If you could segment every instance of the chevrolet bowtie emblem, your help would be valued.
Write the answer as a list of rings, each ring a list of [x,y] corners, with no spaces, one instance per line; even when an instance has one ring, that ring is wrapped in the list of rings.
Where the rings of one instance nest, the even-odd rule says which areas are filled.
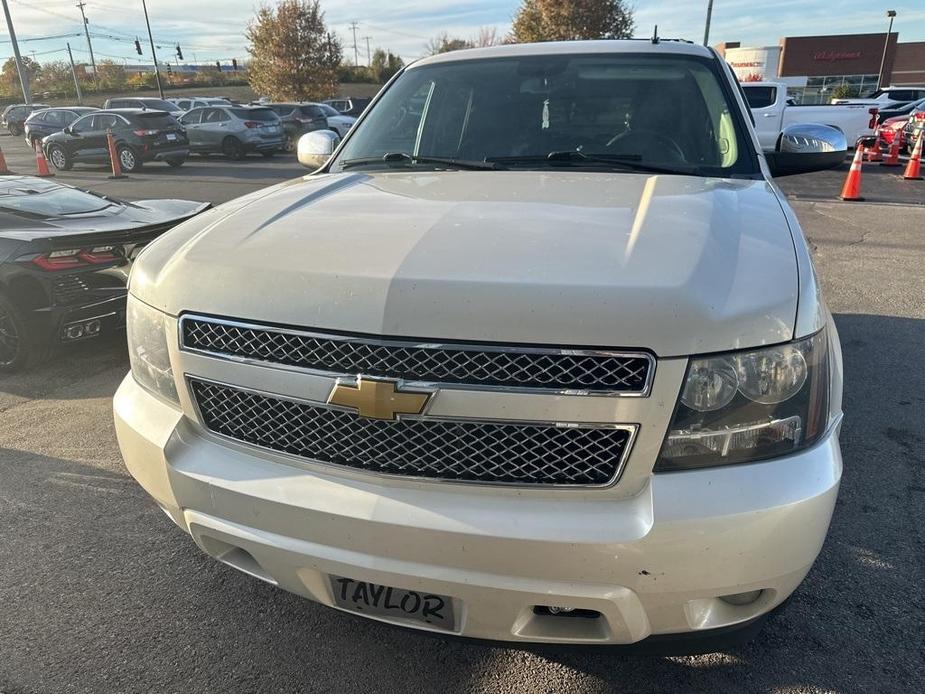
[[[397,390],[395,381],[370,379],[359,377],[355,385],[339,381],[334,386],[328,399],[329,404],[355,409],[360,416],[386,420],[394,420],[401,414],[415,415],[422,412],[432,393],[422,392],[404,392]]]

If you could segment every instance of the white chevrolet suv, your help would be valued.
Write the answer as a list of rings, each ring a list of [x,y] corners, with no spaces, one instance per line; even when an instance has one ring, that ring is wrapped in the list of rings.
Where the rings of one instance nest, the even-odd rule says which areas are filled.
[[[217,206],[149,244],[134,265],[127,308],[131,370],[113,400],[118,438],[128,469],[168,516],[210,556],[262,580],[329,606],[384,621],[439,633],[517,642],[625,644],[671,636],[750,632],[797,588],[821,551],[840,481],[841,355],[835,327],[820,294],[807,244],[791,209],[770,178],[776,153],[761,153],[735,76],[713,50],[677,41],[602,41],[515,45],[448,53],[414,63],[387,85],[341,144],[328,132],[309,133],[298,143],[302,162],[323,161],[319,171]],[[844,158],[844,144],[825,139],[838,131],[823,128],[782,138],[779,160]]]

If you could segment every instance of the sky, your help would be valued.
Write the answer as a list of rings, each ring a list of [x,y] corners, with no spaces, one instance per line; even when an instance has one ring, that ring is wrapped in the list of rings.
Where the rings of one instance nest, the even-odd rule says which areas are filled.
[[[408,61],[424,55],[428,40],[444,31],[452,36],[473,37],[481,26],[497,27],[500,36],[507,32],[519,0],[321,0],[328,24],[342,39],[346,58],[354,60],[352,21],[358,24],[356,33],[360,65],[366,63],[368,35],[370,48],[388,48]],[[745,46],[776,45],[780,37],[821,34],[881,32],[886,30],[886,8],[899,12],[894,28],[902,41],[925,41],[925,1],[907,0],[879,7],[866,0],[840,0],[837,15],[833,14],[831,0],[715,0],[710,42],[739,41]],[[174,59],[175,44],[181,44],[186,62],[240,59],[247,57],[244,30],[260,0],[146,0],[159,60]],[[90,61],[76,0],[8,0],[21,52],[40,61],[66,60],[66,42],[70,42],[77,63]],[[84,0],[95,56],[130,62],[150,62],[141,0]],[[661,36],[702,41],[707,0],[629,0],[635,8],[636,36],[650,36],[656,23]],[[5,25],[0,26],[0,58],[13,55]],[[133,42],[136,36],[141,39],[145,56],[137,56]]]

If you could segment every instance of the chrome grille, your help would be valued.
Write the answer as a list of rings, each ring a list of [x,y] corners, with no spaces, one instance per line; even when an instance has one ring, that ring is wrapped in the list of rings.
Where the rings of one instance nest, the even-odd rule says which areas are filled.
[[[647,393],[653,367],[652,358],[644,353],[627,354],[603,351],[492,346],[444,345],[397,340],[385,340],[293,330],[214,319],[187,316],[182,319],[182,339],[184,348],[216,355],[226,355],[340,374],[375,376],[427,382],[498,387],[564,390],[642,395]]]
[[[284,399],[192,378],[188,380],[205,427],[214,432],[244,442],[327,464],[402,476],[475,482],[544,485],[607,485],[616,479],[631,440],[632,427],[565,427],[556,425],[404,418],[398,421],[367,419],[349,412]]]

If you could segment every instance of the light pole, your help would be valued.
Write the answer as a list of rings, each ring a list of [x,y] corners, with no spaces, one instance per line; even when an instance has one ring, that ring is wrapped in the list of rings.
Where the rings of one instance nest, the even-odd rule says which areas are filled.
[[[897,15],[896,10],[888,10],[886,15],[889,19],[889,25],[884,44],[884,45],[878,78],[878,89],[883,87],[884,77],[884,72],[887,49],[888,49],[890,37],[894,19]]]
[[[146,7],[145,0],[142,0],[143,7],[151,49],[157,86],[160,99],[164,100],[164,92],[162,87],[154,44]]]
[[[703,45],[708,47],[712,15],[713,4],[713,0],[708,0],[706,19],[705,26]]]

